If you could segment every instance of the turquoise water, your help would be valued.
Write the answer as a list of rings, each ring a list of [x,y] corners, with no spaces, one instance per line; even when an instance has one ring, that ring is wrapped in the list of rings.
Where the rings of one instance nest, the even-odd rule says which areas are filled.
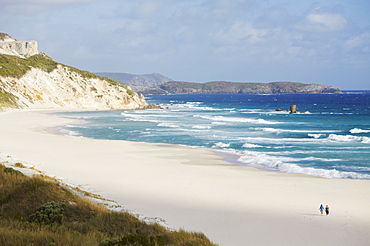
[[[232,154],[236,154],[238,158],[238,164],[276,171],[301,173],[332,178],[370,179],[370,91],[359,91],[346,94],[270,95],[247,95],[243,94],[227,95],[159,95],[147,96],[147,100],[152,103],[159,103],[165,109],[157,110],[148,110],[58,113],[59,116],[84,120],[81,124],[64,126],[62,130],[66,135],[81,136],[100,139],[123,140],[157,143],[165,143],[207,148]],[[287,111],[276,111],[277,108],[288,110],[291,104],[297,105],[298,114],[291,114]]]

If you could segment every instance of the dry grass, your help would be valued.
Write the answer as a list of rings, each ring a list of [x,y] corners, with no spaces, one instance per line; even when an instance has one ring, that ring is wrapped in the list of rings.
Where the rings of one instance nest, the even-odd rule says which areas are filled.
[[[13,165],[16,167],[21,168],[25,168],[27,167],[22,164],[23,163],[18,162]]]
[[[0,245],[14,246],[25,245],[56,245],[60,246],[103,245],[111,246],[118,245],[176,245],[180,246],[201,245],[214,245],[201,233],[195,233],[183,231],[169,231],[157,224],[147,224],[127,212],[114,212],[80,197],[62,185],[52,180],[46,181],[42,175],[28,177],[19,172],[0,164]],[[29,218],[41,205],[51,201],[64,202],[64,218],[61,224],[45,225],[30,222]]]

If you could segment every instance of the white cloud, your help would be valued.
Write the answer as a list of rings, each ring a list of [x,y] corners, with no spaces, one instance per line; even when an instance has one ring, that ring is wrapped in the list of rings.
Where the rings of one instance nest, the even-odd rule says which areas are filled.
[[[230,44],[238,44],[247,42],[253,44],[263,41],[263,37],[269,32],[267,31],[268,30],[255,28],[251,22],[237,21],[228,27],[223,30],[220,31],[215,34],[211,35],[219,40],[223,43]]]
[[[304,31],[321,32],[334,31],[339,31],[344,29],[347,25],[348,21],[341,15],[337,13],[336,14],[324,13],[312,13],[307,16],[303,21],[297,24],[298,29],[300,29]]]
[[[350,39],[346,42],[346,46],[349,48],[354,48],[359,47],[363,45],[367,45],[368,47],[366,48],[369,48],[370,44],[370,33],[368,32],[364,33],[363,33]]]

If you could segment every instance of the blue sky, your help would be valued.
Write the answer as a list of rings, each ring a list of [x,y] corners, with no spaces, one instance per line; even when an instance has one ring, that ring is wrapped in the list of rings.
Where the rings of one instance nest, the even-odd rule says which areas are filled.
[[[175,80],[201,82],[220,80],[246,82],[293,81],[307,83],[319,83],[338,86],[342,89],[370,89],[370,0],[360,0],[315,1],[307,0],[183,0],[52,0],[0,0],[0,32],[4,32],[19,40],[38,40],[40,50],[59,62],[93,72],[119,72],[139,74],[152,73],[160,73]]]

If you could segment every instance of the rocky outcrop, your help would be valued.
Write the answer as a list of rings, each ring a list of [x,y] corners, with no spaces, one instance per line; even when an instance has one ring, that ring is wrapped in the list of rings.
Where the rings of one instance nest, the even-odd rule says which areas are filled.
[[[290,110],[290,114],[294,114],[297,113],[297,106],[295,105],[291,105],[290,108],[289,112]]]
[[[18,40],[11,38],[8,34],[0,33],[0,54],[13,55],[23,58],[27,58],[29,57],[40,53],[38,49],[38,45],[37,41],[24,41]]]
[[[161,94],[298,94],[331,93],[342,93],[338,87],[318,84],[307,84],[291,82],[283,82],[261,83],[241,83],[220,81],[204,83],[198,83],[180,82],[172,81],[159,86],[155,88]]]

